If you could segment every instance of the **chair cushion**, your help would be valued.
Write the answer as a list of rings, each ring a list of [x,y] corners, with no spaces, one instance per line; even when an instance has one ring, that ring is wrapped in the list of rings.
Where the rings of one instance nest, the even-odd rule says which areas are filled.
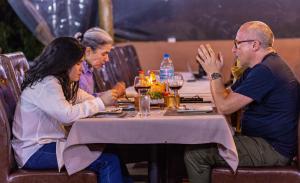
[[[10,174],[8,182],[11,183],[97,183],[97,176],[94,172],[90,171],[81,171],[70,176],[68,175],[66,171],[59,172],[56,170],[22,170],[20,169]]]
[[[281,183],[300,182],[300,171],[295,167],[297,166],[288,166],[284,167],[260,167],[238,168],[236,174],[233,174],[231,170],[228,168],[214,168],[212,171],[212,183],[267,183]]]

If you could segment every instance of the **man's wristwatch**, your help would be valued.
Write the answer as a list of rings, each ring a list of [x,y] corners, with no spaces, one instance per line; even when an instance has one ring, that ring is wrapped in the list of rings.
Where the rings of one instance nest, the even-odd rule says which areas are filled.
[[[213,73],[210,75],[211,79],[211,80],[215,80],[223,77],[222,76],[220,73],[219,73]]]

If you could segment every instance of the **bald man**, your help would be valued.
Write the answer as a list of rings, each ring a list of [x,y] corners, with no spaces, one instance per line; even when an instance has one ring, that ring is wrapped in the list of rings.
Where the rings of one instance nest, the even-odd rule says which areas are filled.
[[[296,154],[297,142],[297,123],[298,119],[300,94],[299,84],[290,69],[282,58],[276,52],[273,47],[274,37],[273,33],[269,26],[262,22],[258,21],[251,21],[243,24],[237,32],[232,51],[235,57],[239,60],[242,67],[247,68],[243,74],[230,89],[226,89],[222,80],[221,70],[223,66],[223,58],[221,53],[216,54],[209,44],[199,46],[197,59],[207,73],[210,78],[211,91],[217,109],[220,114],[228,115],[243,108],[244,112],[242,119],[242,135],[234,136],[234,138],[239,158],[239,166],[282,166],[287,165]],[[190,146],[186,149],[185,156],[185,162],[187,169],[189,178],[191,183],[206,183],[210,182],[211,166],[228,166],[224,160],[218,153],[216,144],[206,144]]]

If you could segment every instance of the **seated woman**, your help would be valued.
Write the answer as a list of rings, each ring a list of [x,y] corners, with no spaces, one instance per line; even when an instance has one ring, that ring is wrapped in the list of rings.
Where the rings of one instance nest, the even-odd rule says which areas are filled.
[[[75,38],[79,40],[86,48],[83,65],[83,73],[80,78],[79,87],[89,93],[95,96],[100,96],[105,105],[111,105],[115,103],[117,98],[125,94],[125,83],[121,82],[117,83],[112,90],[100,93],[95,93],[95,83],[93,75],[93,69],[98,69],[107,62],[109,61],[108,55],[112,47],[113,41],[111,37],[108,33],[98,27],[94,27],[87,30],[84,34],[80,33],[75,33]],[[122,144],[114,145],[111,144],[107,146],[107,150],[118,154],[122,162],[125,162],[121,164],[125,176],[128,172],[124,164],[125,163],[130,163],[148,160],[150,150],[148,146],[144,145],[120,145]]]
[[[121,82],[117,83],[112,90],[109,90],[105,92],[99,93],[95,93],[95,83],[93,75],[93,69],[98,69],[107,62],[109,61],[108,55],[112,47],[113,41],[110,35],[106,32],[98,27],[94,27],[86,31],[84,34],[80,33],[75,33],[75,38],[79,40],[86,48],[85,55],[85,60],[83,63],[83,73],[80,78],[79,87],[89,93],[95,96],[99,96],[103,101],[105,105],[110,105],[116,102],[116,99],[121,96],[125,93],[125,83]]]
[[[12,144],[17,162],[20,168],[36,170],[41,169],[57,169],[63,166],[62,152],[66,141],[66,134],[63,127],[65,125],[71,125],[73,121],[92,115],[105,109],[104,105],[101,99],[88,94],[79,88],[79,81],[82,70],[82,60],[85,49],[76,39],[68,37],[62,37],[54,40],[44,49],[40,56],[36,58],[35,64],[26,74],[25,79],[22,85],[22,92],[16,108],[13,124],[13,137]],[[93,171],[98,175],[98,182],[105,183],[120,183],[124,182],[118,157],[113,154],[103,153],[85,169]]]

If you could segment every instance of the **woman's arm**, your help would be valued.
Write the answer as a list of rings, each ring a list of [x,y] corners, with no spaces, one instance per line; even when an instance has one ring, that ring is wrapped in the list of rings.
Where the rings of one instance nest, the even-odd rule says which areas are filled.
[[[43,80],[41,84],[37,84],[35,87],[34,92],[30,100],[32,100],[35,105],[50,116],[56,119],[62,123],[67,124],[79,119],[92,115],[96,113],[105,109],[104,105],[100,98],[95,98],[81,90],[77,94],[77,98],[81,100],[81,102],[74,105],[71,104],[66,100],[62,90],[62,88],[59,82],[56,78],[48,79],[48,78]]]

